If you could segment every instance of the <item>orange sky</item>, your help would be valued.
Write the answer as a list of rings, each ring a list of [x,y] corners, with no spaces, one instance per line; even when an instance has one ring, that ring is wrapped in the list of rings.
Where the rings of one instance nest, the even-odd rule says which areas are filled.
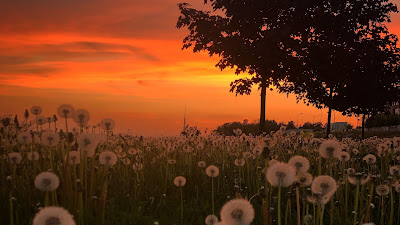
[[[232,71],[226,70],[222,72],[214,67],[218,59],[209,57],[206,53],[195,54],[190,50],[181,51],[182,41],[188,30],[177,30],[175,26],[179,13],[176,0],[148,0],[144,1],[130,0],[73,0],[69,1],[51,0],[20,0],[16,1],[0,1],[0,115],[22,113],[33,105],[42,105],[44,117],[53,115],[60,104],[71,104],[76,108],[85,108],[92,114],[90,123],[94,124],[108,116],[116,121],[118,130],[131,129],[133,133],[148,135],[176,135],[182,128],[184,108],[186,103],[188,124],[197,126],[201,129],[214,129],[225,122],[240,121],[247,118],[250,122],[259,118],[259,92],[255,88],[250,96],[236,96],[228,91],[230,82],[238,78]],[[321,120],[321,111],[296,102],[295,97],[268,91],[267,96],[266,118],[285,122],[296,119],[297,113],[303,113],[299,118],[299,123]],[[400,14],[392,15],[393,23],[389,25],[390,31],[400,35]],[[343,117],[336,111],[334,120],[351,122],[356,125],[357,118]],[[203,0],[189,0],[190,4],[201,7]],[[326,110],[322,110],[322,122],[326,121]]]

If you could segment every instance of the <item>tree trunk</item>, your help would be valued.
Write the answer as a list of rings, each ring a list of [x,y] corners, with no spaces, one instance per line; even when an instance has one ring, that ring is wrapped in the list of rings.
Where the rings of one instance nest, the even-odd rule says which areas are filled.
[[[362,119],[362,133],[361,138],[364,139],[365,137],[365,114],[363,114]]]
[[[264,132],[265,128],[265,114],[266,96],[266,91],[267,85],[265,80],[263,78],[261,85],[261,104],[260,115],[259,132],[261,135]]]
[[[328,137],[331,132],[331,111],[332,111],[330,107],[329,106],[328,115],[327,126],[326,131],[327,135],[326,133],[326,138],[328,138]]]
[[[327,128],[326,133],[326,138],[328,138],[328,137],[331,132],[331,117],[332,111],[331,107],[329,107],[328,114],[327,126],[326,130]],[[332,97],[332,88],[330,88],[329,98],[331,101]]]

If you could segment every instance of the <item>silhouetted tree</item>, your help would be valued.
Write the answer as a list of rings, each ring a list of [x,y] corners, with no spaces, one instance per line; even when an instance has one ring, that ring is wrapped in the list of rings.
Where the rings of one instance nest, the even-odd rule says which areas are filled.
[[[375,65],[388,59],[367,59],[365,50],[371,47],[375,48],[384,46],[379,42],[385,39],[378,36],[387,34],[387,30],[383,23],[391,21],[389,17],[390,12],[397,12],[396,6],[386,0],[357,1],[341,0],[320,1],[322,5],[317,3],[309,17],[305,17],[304,21],[309,27],[292,38],[298,41],[292,48],[292,55],[299,60],[296,65],[292,63],[291,72],[287,77],[284,84],[279,87],[281,92],[297,94],[298,101],[303,99],[305,103],[314,105],[318,108],[328,107],[327,136],[330,132],[331,109],[336,109],[348,115],[358,112],[348,109],[358,105],[357,101],[350,101],[349,98],[357,89],[349,88],[349,84],[353,84],[358,80],[359,87],[364,87],[364,83],[370,83],[373,78],[369,79],[359,80],[357,73],[367,76],[372,77],[373,73],[382,69],[386,70],[392,66],[371,69],[371,67],[360,69],[365,63]],[[379,84],[384,87],[389,82],[384,82]],[[371,72],[365,73],[368,68]],[[375,60],[372,64],[369,60]]]
[[[231,92],[236,92],[236,95],[250,94],[252,85],[257,84],[261,90],[260,124],[259,132],[264,131],[265,123],[265,112],[266,90],[272,84],[279,85],[280,81],[284,80],[286,73],[285,60],[291,58],[282,43],[293,41],[291,37],[300,23],[296,15],[303,15],[305,10],[303,2],[287,0],[281,1],[249,0],[234,1],[228,0],[205,0],[204,4],[211,3],[213,13],[209,11],[202,11],[191,8],[189,4],[183,3],[178,4],[181,14],[177,23],[177,28],[187,27],[190,32],[183,40],[183,49],[185,49],[193,47],[193,52],[208,51],[210,56],[217,55],[221,58],[215,66],[222,70],[228,68],[235,68],[235,74],[246,73],[251,74],[251,78],[245,78],[239,79],[231,83]],[[299,9],[295,12],[293,9]]]
[[[287,130],[296,129],[296,127],[294,121],[289,121],[286,127]]]

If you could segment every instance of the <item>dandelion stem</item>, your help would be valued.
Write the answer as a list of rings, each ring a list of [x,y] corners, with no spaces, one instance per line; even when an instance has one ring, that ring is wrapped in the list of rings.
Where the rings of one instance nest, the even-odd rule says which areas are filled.
[[[214,183],[213,179],[214,179],[212,176],[212,209],[213,215],[215,215],[214,200]]]
[[[300,211],[300,207],[299,194],[299,188],[300,187],[296,186],[296,196],[297,212],[297,225],[301,225]]]
[[[384,197],[382,194],[381,201],[382,201],[381,204],[381,217],[380,224],[383,225],[384,223]]]
[[[281,225],[281,188],[279,185],[278,192],[278,225]]]
[[[10,190],[9,199],[10,215],[10,225],[14,225],[13,207],[12,198],[12,193]]]
[[[354,214],[353,225],[356,225],[357,221],[357,214],[358,206],[359,190],[360,186],[361,185],[357,184],[356,191],[356,193],[354,205],[355,205],[354,208],[355,206],[354,210]]]
[[[391,225],[393,222],[394,206],[393,191],[392,189],[394,188],[390,187],[390,194],[391,202],[390,206],[391,204],[390,215],[389,225]]]
[[[320,216],[320,225],[323,225],[323,221],[324,211],[325,208],[323,204],[322,207],[322,208]]]
[[[180,186],[180,190],[181,202],[181,225],[183,224],[183,199],[182,186]]]

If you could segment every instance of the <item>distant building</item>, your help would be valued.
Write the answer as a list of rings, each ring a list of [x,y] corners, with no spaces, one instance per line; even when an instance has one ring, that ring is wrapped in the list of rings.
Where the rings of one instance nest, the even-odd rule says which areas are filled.
[[[387,114],[394,115],[400,115],[400,102],[396,102],[398,103],[392,103],[391,105],[387,106],[386,110]]]
[[[334,131],[345,131],[347,128],[348,123],[346,122],[334,122],[336,123],[332,123],[331,125],[331,129],[332,133]]]

